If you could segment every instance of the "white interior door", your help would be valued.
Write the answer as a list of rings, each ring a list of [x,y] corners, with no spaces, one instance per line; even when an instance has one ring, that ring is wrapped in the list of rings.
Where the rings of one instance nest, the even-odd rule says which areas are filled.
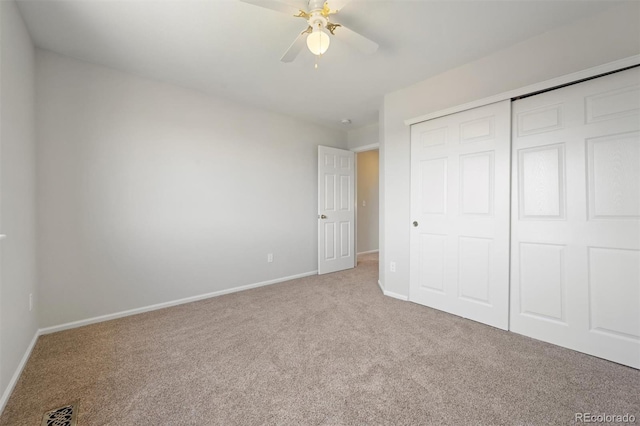
[[[410,246],[410,300],[428,306],[504,329],[508,329],[509,273],[509,193],[510,161],[510,101],[504,101],[413,125],[411,131],[411,223]]]
[[[636,68],[516,101],[513,105],[513,146],[511,331],[635,367],[640,367],[640,70]]]
[[[355,267],[354,194],[355,188],[354,153],[350,151],[322,146],[318,146],[318,273],[323,274]]]

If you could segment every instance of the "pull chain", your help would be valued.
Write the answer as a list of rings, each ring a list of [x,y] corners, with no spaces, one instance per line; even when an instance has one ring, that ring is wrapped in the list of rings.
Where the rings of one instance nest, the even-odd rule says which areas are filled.
[[[322,52],[322,38],[320,37],[318,37],[318,52]],[[323,54],[321,53],[318,55],[316,55],[314,68],[317,69],[318,69],[318,63],[319,57]],[[321,25],[322,24],[318,23],[318,31],[321,31]]]

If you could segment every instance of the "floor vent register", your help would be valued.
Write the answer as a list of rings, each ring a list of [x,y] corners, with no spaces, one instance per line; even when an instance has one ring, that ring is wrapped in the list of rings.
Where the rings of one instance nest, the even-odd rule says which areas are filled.
[[[77,409],[78,405],[77,403],[72,403],[74,404],[69,404],[62,407],[45,412],[42,421],[41,426],[76,426]]]

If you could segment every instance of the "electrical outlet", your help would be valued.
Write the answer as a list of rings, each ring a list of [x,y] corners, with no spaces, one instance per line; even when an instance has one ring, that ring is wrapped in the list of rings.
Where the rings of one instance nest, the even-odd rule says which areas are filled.
[[[362,206],[365,207],[366,207],[366,202],[364,199],[362,202]]]
[[[394,262],[390,262],[390,271],[392,272],[396,272],[396,263]]]
[[[273,253],[268,253],[267,256],[267,261],[268,263],[272,263],[273,261]]]
[[[33,307],[33,295],[31,292],[29,295],[29,311],[32,311]]]

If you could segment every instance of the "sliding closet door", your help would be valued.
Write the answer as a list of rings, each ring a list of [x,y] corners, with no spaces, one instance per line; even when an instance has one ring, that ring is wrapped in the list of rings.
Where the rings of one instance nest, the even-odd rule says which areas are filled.
[[[410,300],[418,303],[504,329],[508,328],[509,250],[510,100],[412,125],[411,134],[411,221],[410,250]]]
[[[636,68],[516,101],[513,105],[512,246],[511,331],[635,367],[640,367],[640,70]]]

